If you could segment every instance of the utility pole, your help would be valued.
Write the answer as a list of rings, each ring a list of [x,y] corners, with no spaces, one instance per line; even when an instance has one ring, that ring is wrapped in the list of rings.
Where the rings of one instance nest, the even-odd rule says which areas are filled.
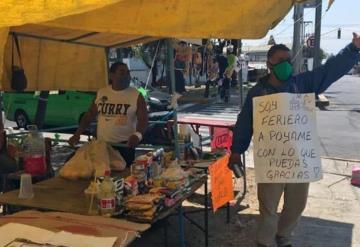
[[[244,82],[242,80],[242,72],[243,74],[242,68],[237,74],[237,78],[239,83],[240,93],[240,103],[241,109],[243,106],[244,99],[243,94],[243,86]],[[240,39],[238,40],[237,41],[237,55],[239,60],[242,52],[242,40]]]
[[[322,6],[322,0],[317,0],[316,3],[315,23],[315,38],[314,57],[314,61],[313,68],[316,68],[320,66],[321,64],[320,49],[321,30],[321,24]]]
[[[302,64],[302,44],[301,37],[303,22],[304,7],[303,4],[295,4],[294,7],[294,25],[293,40],[293,44],[292,48],[293,56],[294,74],[296,74],[300,73]]]

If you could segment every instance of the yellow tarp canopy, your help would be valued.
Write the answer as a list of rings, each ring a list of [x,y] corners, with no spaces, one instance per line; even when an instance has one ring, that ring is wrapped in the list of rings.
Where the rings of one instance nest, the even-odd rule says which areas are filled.
[[[105,53],[103,47],[122,45],[146,42],[158,37],[197,38],[216,38],[253,39],[262,37],[287,14],[293,4],[293,0],[230,0],[226,1],[212,0],[122,0],[115,1],[97,0],[65,0],[61,1],[51,0],[2,0],[0,4],[0,62],[5,61],[5,70],[2,82],[2,89],[8,90],[11,71],[11,55],[12,39],[7,37],[8,27],[12,27],[10,31],[22,34],[19,38],[25,71],[30,80],[28,90],[41,89],[71,89],[94,90],[106,83],[103,77],[106,73]],[[3,50],[6,45],[6,56],[5,60]],[[44,70],[50,71],[43,75]]]
[[[48,25],[62,27],[84,29],[89,31],[122,33],[140,35],[186,38],[231,38],[254,39],[263,37],[267,32],[271,28],[286,15],[292,6],[293,0],[230,0],[226,1],[212,0],[152,0],[148,1],[140,0],[125,0],[114,4],[106,6],[97,10],[85,13],[61,18],[47,23]]]
[[[22,63],[28,82],[26,91],[45,90],[69,90],[96,91],[97,89],[105,86],[107,81],[107,65],[106,48],[113,47],[121,47],[139,43],[144,43],[158,39],[153,37],[134,35],[125,35],[114,33],[106,33],[90,32],[82,30],[44,26],[39,24],[28,24],[10,28],[10,34],[5,47],[4,66],[2,81],[2,90],[7,91],[11,91],[11,77],[12,59],[14,59],[13,65],[20,65],[19,58],[13,37],[15,34],[19,43]]]

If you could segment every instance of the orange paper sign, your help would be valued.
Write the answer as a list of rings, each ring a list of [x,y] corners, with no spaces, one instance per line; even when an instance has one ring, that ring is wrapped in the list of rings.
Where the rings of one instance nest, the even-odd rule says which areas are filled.
[[[222,206],[228,202],[234,199],[233,185],[232,176],[232,171],[228,167],[229,155],[226,155],[212,164],[209,168],[210,175],[211,179],[211,187],[212,199],[213,211],[215,212],[218,208]]]

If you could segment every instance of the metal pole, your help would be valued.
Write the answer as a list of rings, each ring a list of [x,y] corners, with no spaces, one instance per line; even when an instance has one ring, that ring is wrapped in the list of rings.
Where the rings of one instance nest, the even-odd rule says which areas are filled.
[[[169,76],[171,88],[171,93],[174,97],[175,93],[175,79],[174,60],[174,51],[172,45],[172,43],[170,39],[167,39],[167,55]],[[179,158],[178,137],[177,109],[174,109],[174,123],[173,127],[174,135],[174,146],[176,157]]]
[[[316,3],[315,23],[315,40],[314,55],[313,68],[316,68],[320,66],[321,65],[320,48],[321,30],[321,24],[322,6],[322,2],[321,0],[317,0]]]
[[[293,54],[293,60],[294,70],[295,74],[297,74],[301,71],[302,57],[301,45],[302,47],[301,39],[300,35],[301,36],[303,21],[303,17],[304,9],[303,4],[295,4],[294,7],[294,23],[293,44],[292,50]]]
[[[181,203],[178,208],[179,231],[179,246],[181,247],[185,247],[185,235],[184,230],[183,213],[183,209]]]
[[[110,49],[108,48],[106,48],[104,49],[106,61],[106,69],[107,71],[105,81],[106,79],[106,85],[110,84],[109,83],[110,77],[109,79],[110,67],[110,62],[109,53]]]
[[[205,247],[208,247],[208,213],[208,169],[206,169],[206,180],[204,186],[204,218],[205,242]]]
[[[243,102],[244,102],[243,95],[243,84],[244,82],[242,80],[242,72],[243,74],[242,68],[237,75],[239,83],[240,99],[240,105],[242,110]],[[237,54],[238,58],[240,58],[242,50],[242,40],[240,39],[238,40],[237,41]]]
[[[168,236],[168,223],[169,225],[168,221],[168,218],[164,219],[164,246],[167,247],[168,247],[168,240],[167,242]]]
[[[49,95],[49,91],[41,91],[39,96],[37,108],[35,116],[35,124],[39,130],[43,129],[43,127],[45,120],[47,105],[47,103]]]
[[[3,129],[4,127],[5,122],[3,116],[3,111],[5,115],[5,110],[3,106],[4,106],[3,99],[3,93],[5,92],[0,92],[0,104],[1,108],[0,106],[1,111],[0,118],[0,127],[2,123],[3,125]],[[1,129],[0,131],[2,131]]]

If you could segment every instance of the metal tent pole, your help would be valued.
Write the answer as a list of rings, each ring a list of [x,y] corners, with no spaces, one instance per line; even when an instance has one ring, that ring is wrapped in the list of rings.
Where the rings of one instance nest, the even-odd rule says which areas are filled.
[[[168,64],[169,68],[168,69],[169,73],[169,77],[171,86],[171,93],[173,96],[174,98],[175,92],[175,79],[174,60],[174,51],[172,45],[171,39],[167,39],[166,41],[167,47],[167,60],[169,61]],[[175,107],[174,112],[174,123],[173,127],[174,135],[174,146],[176,157],[179,158],[178,136],[178,131],[177,114],[177,110]]]

